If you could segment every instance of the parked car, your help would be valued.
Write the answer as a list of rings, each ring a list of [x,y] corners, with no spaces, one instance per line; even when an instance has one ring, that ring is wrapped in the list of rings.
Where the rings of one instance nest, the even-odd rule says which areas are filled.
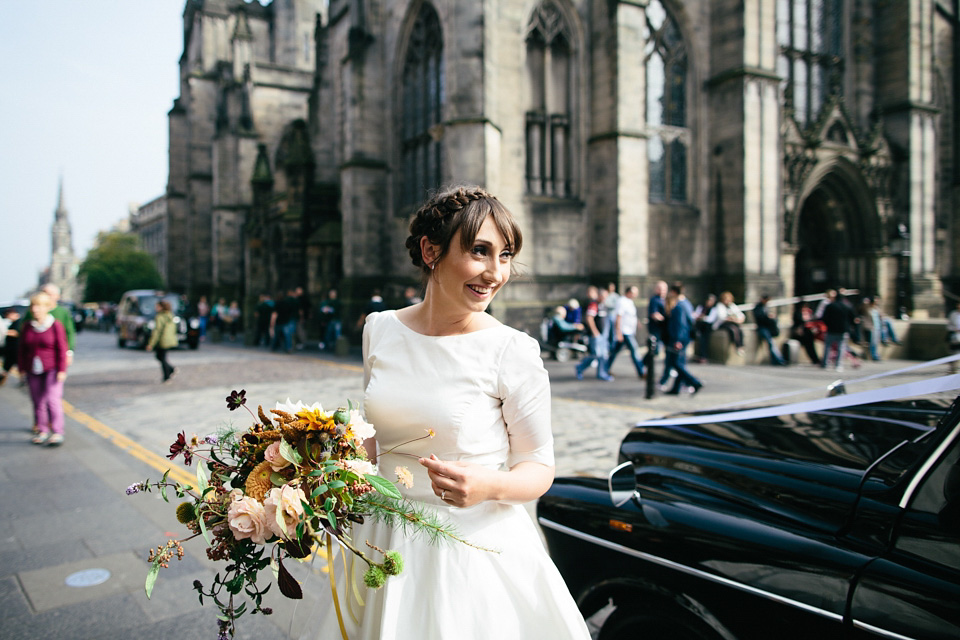
[[[156,304],[158,300],[164,299],[170,302],[178,328],[178,338],[181,344],[187,344],[192,350],[199,347],[199,317],[187,317],[187,309],[180,294],[146,289],[126,291],[116,309],[116,323],[119,348],[123,348],[132,341],[139,349],[145,347],[155,326]]]
[[[784,415],[771,408],[763,418],[711,422],[709,417],[674,417],[632,429],[620,445],[619,464],[607,478],[559,478],[536,509],[550,552],[585,617],[600,625],[599,640],[752,640],[897,638],[960,639],[960,398],[943,395]]]

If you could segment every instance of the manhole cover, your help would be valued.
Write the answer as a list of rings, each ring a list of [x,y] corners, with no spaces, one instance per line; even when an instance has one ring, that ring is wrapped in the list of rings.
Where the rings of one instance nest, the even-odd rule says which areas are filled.
[[[109,579],[111,574],[108,570],[102,569],[90,569],[76,572],[68,576],[65,581],[66,585],[73,587],[85,587],[98,585],[103,583]]]

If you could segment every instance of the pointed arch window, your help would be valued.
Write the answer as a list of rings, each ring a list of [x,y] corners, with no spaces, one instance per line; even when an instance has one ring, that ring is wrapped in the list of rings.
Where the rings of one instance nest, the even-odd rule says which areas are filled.
[[[399,186],[401,211],[426,199],[428,193],[441,185],[442,150],[441,140],[442,128],[442,107],[445,97],[442,32],[437,12],[428,2],[421,9],[412,30],[405,55],[401,81],[402,120],[400,128],[401,182]]]
[[[688,150],[691,138],[686,116],[688,59],[686,48],[677,25],[659,0],[651,0],[646,9],[645,56],[646,82],[646,121],[649,135],[648,146],[650,202],[685,203],[688,199]]]
[[[562,14],[554,2],[547,0],[537,7],[528,23],[526,45],[526,70],[530,101],[526,115],[526,191],[531,194],[567,197],[574,195],[572,175],[573,158],[572,127],[572,92],[573,54],[569,30]]]
[[[824,104],[831,95],[842,94],[843,50],[842,0],[777,0],[777,39],[780,50],[777,65],[778,73],[785,83],[787,106],[793,109],[795,120],[803,127],[816,120]]]

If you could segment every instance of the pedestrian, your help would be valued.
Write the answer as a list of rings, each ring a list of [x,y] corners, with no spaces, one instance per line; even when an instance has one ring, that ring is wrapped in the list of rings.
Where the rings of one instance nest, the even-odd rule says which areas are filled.
[[[411,285],[404,288],[403,297],[403,306],[411,306],[422,302],[422,297],[417,293],[417,289]]]
[[[68,359],[67,355],[68,347],[65,327],[49,313],[56,305],[48,293],[40,291],[30,298],[30,320],[22,324],[19,344],[18,367],[21,375],[25,375],[33,404],[36,432],[31,440],[35,444],[56,446],[64,442],[64,421],[62,403],[63,386],[67,375]]]
[[[664,281],[660,281],[655,284],[652,295],[648,302],[647,321],[648,336],[652,337],[655,339],[652,345],[653,349],[653,355],[659,355],[660,345],[664,338],[664,331],[667,322],[665,306],[666,297],[668,293],[668,284]]]
[[[605,318],[600,315],[600,310],[602,306],[602,292],[595,286],[590,285],[587,289],[587,295],[588,301],[585,307],[584,314],[585,326],[588,332],[588,355],[576,365],[575,370],[577,379],[583,380],[583,374],[591,365],[596,364],[597,368],[597,378],[606,381],[613,381],[614,377],[606,370],[606,361],[608,354],[608,345],[605,336],[603,325]]]
[[[822,320],[825,326],[824,345],[824,352],[821,364],[821,368],[826,368],[832,355],[836,350],[836,371],[842,371],[843,356],[848,353],[855,355],[849,351],[848,342],[852,325],[852,310],[840,297],[836,290],[828,290],[827,295],[827,304],[823,306]],[[855,361],[854,367],[859,366],[859,362]]]
[[[879,348],[881,341],[881,322],[879,310],[874,299],[868,297],[863,299],[861,306],[859,310],[861,338],[867,342],[869,357],[874,361],[882,360],[879,353]]]
[[[210,313],[211,309],[206,296],[200,296],[200,297],[197,303],[197,311],[200,324],[200,340],[205,341],[207,331],[210,320]]]
[[[712,331],[721,330],[725,331],[741,356],[744,354],[744,345],[741,325],[745,322],[745,315],[734,302],[734,295],[729,291],[724,291],[719,295],[719,300],[708,317],[711,324]]]
[[[168,383],[178,371],[168,363],[166,357],[168,351],[178,346],[177,325],[172,312],[172,306],[168,300],[161,299],[156,302],[156,314],[154,319],[155,323],[146,347],[147,351],[155,350],[155,356],[161,366],[162,376],[162,383]]]
[[[717,302],[717,296],[711,292],[706,298],[703,303],[696,308],[694,312],[695,326],[695,341],[696,339],[695,357],[698,362],[703,363],[707,362],[709,355],[709,349],[710,339],[712,332],[712,324],[708,319],[713,309]]]
[[[366,441],[380,469],[412,471],[412,481],[397,487],[420,514],[440,518],[473,544],[497,550],[491,553],[461,544],[429,544],[414,533],[371,518],[353,527],[352,537],[384,549],[402,549],[404,572],[378,589],[363,589],[363,567],[355,569],[353,584],[360,586],[366,604],[357,621],[341,617],[345,635],[354,640],[417,638],[549,638],[553,640],[589,640],[590,632],[522,504],[540,497],[551,485],[554,475],[549,382],[537,341],[485,312],[511,276],[523,240],[518,224],[503,204],[479,187],[463,187],[436,195],[412,216],[406,247],[426,283],[422,304],[368,314],[362,332],[366,420],[376,426],[376,442]],[[322,598],[318,625],[308,624],[310,639],[341,637],[332,596]],[[343,564],[332,562],[331,568],[343,578]],[[482,626],[464,626],[464,620],[482,620]]]
[[[319,313],[321,325],[321,334],[324,340],[320,344],[320,349],[335,350],[337,341],[341,338],[342,330],[341,304],[338,298],[338,291],[334,287],[328,290],[326,297],[320,304],[319,309]]]
[[[957,301],[954,308],[948,316],[947,322],[946,337],[948,346],[952,354],[956,355],[960,350],[960,301]],[[957,373],[957,361],[953,360],[949,364],[951,374]]]
[[[2,369],[0,369],[0,386],[6,383],[8,377],[18,358],[19,332],[21,321],[21,315],[16,308],[11,308],[4,311],[3,316],[0,320],[0,331],[2,335],[0,339],[0,360],[2,360]]]
[[[241,317],[242,313],[236,300],[229,303],[229,305],[224,313],[223,319],[230,341],[235,341],[238,333],[241,327]]]
[[[260,294],[257,305],[254,310],[255,328],[255,338],[254,342],[255,346],[270,346],[270,322],[274,307],[274,303],[270,294]]]
[[[302,287],[296,287],[294,291],[294,297],[296,304],[296,322],[295,333],[296,349],[301,350],[306,346],[309,331],[308,330],[309,323],[311,319],[311,309],[309,300]]]
[[[753,311],[758,339],[767,345],[771,364],[775,366],[786,366],[787,362],[782,355],[774,339],[780,335],[780,331],[776,313],[768,307],[770,298],[769,294],[762,294]]]
[[[61,290],[57,285],[50,283],[46,283],[39,289],[50,297],[53,306],[49,312],[54,318],[60,322],[64,329],[66,334],[68,346],[67,361],[69,366],[72,362],[74,352],[76,331],[74,322],[71,311],[65,307],[59,305],[60,295]],[[27,311],[24,322],[30,322],[33,318],[31,314],[31,307]]]
[[[584,328],[584,324],[570,322],[567,318],[567,308],[562,305],[558,305],[554,310],[551,319],[551,331],[552,339],[550,340],[551,344],[556,345],[561,341],[572,342],[577,342]]]
[[[816,340],[823,332],[821,323],[815,319],[813,311],[808,305],[801,301],[795,304],[790,336],[800,343],[812,364],[819,365],[820,359],[816,349]]]
[[[226,328],[226,319],[228,308],[225,298],[219,298],[217,302],[214,305],[211,312],[211,321],[219,333],[219,337],[222,338]]]
[[[279,296],[271,316],[271,331],[273,335],[273,350],[277,351],[281,349],[286,353],[291,353],[293,349],[293,341],[299,314],[299,306],[295,296],[295,289],[288,289],[285,294]]]
[[[900,345],[901,343],[897,336],[894,326],[892,318],[883,312],[882,307],[881,296],[877,293],[873,298],[874,306],[880,318],[880,341],[882,345],[886,345],[891,342],[896,345]]]
[[[614,282],[609,282],[606,288],[607,294],[603,302],[603,307],[607,320],[604,326],[604,335],[608,342],[608,352],[612,349],[616,341],[614,327],[618,302],[621,297]]]
[[[674,288],[670,287],[666,292],[663,310],[664,321],[664,325],[661,330],[661,338],[664,342],[664,348],[665,352],[664,365],[661,375],[658,382],[658,387],[661,392],[667,392],[669,388],[673,386],[670,381],[678,376],[676,365],[676,354],[671,347],[670,328],[669,324],[671,315],[679,300],[677,293]]]
[[[386,305],[382,296],[379,288],[375,288],[372,293],[363,310],[358,318],[355,329],[360,330],[363,328],[367,316],[373,313],[385,310],[386,309]]]
[[[614,322],[614,336],[615,342],[608,359],[607,366],[607,372],[612,371],[612,365],[619,352],[625,345],[629,351],[638,375],[641,379],[644,378],[644,365],[639,353],[639,346],[636,339],[636,333],[638,325],[637,309],[635,301],[639,294],[639,287],[632,285],[627,287],[626,291],[618,300]]]
[[[686,369],[686,353],[691,337],[694,325],[693,312],[692,306],[683,293],[683,283],[676,283],[670,286],[670,293],[677,300],[670,311],[667,331],[670,341],[666,348],[667,357],[671,359],[671,363],[677,374],[672,388],[665,393],[672,395],[678,395],[683,390],[692,394],[698,393],[704,384]]]

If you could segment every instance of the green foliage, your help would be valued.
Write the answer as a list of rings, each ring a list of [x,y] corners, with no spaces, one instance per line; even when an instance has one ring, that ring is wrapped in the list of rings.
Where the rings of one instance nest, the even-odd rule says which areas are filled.
[[[118,302],[125,291],[140,288],[162,288],[164,285],[162,275],[158,272],[153,256],[139,249],[137,236],[116,232],[101,235],[99,246],[89,251],[79,270],[79,274],[86,282],[84,297],[85,301],[101,301]]]

